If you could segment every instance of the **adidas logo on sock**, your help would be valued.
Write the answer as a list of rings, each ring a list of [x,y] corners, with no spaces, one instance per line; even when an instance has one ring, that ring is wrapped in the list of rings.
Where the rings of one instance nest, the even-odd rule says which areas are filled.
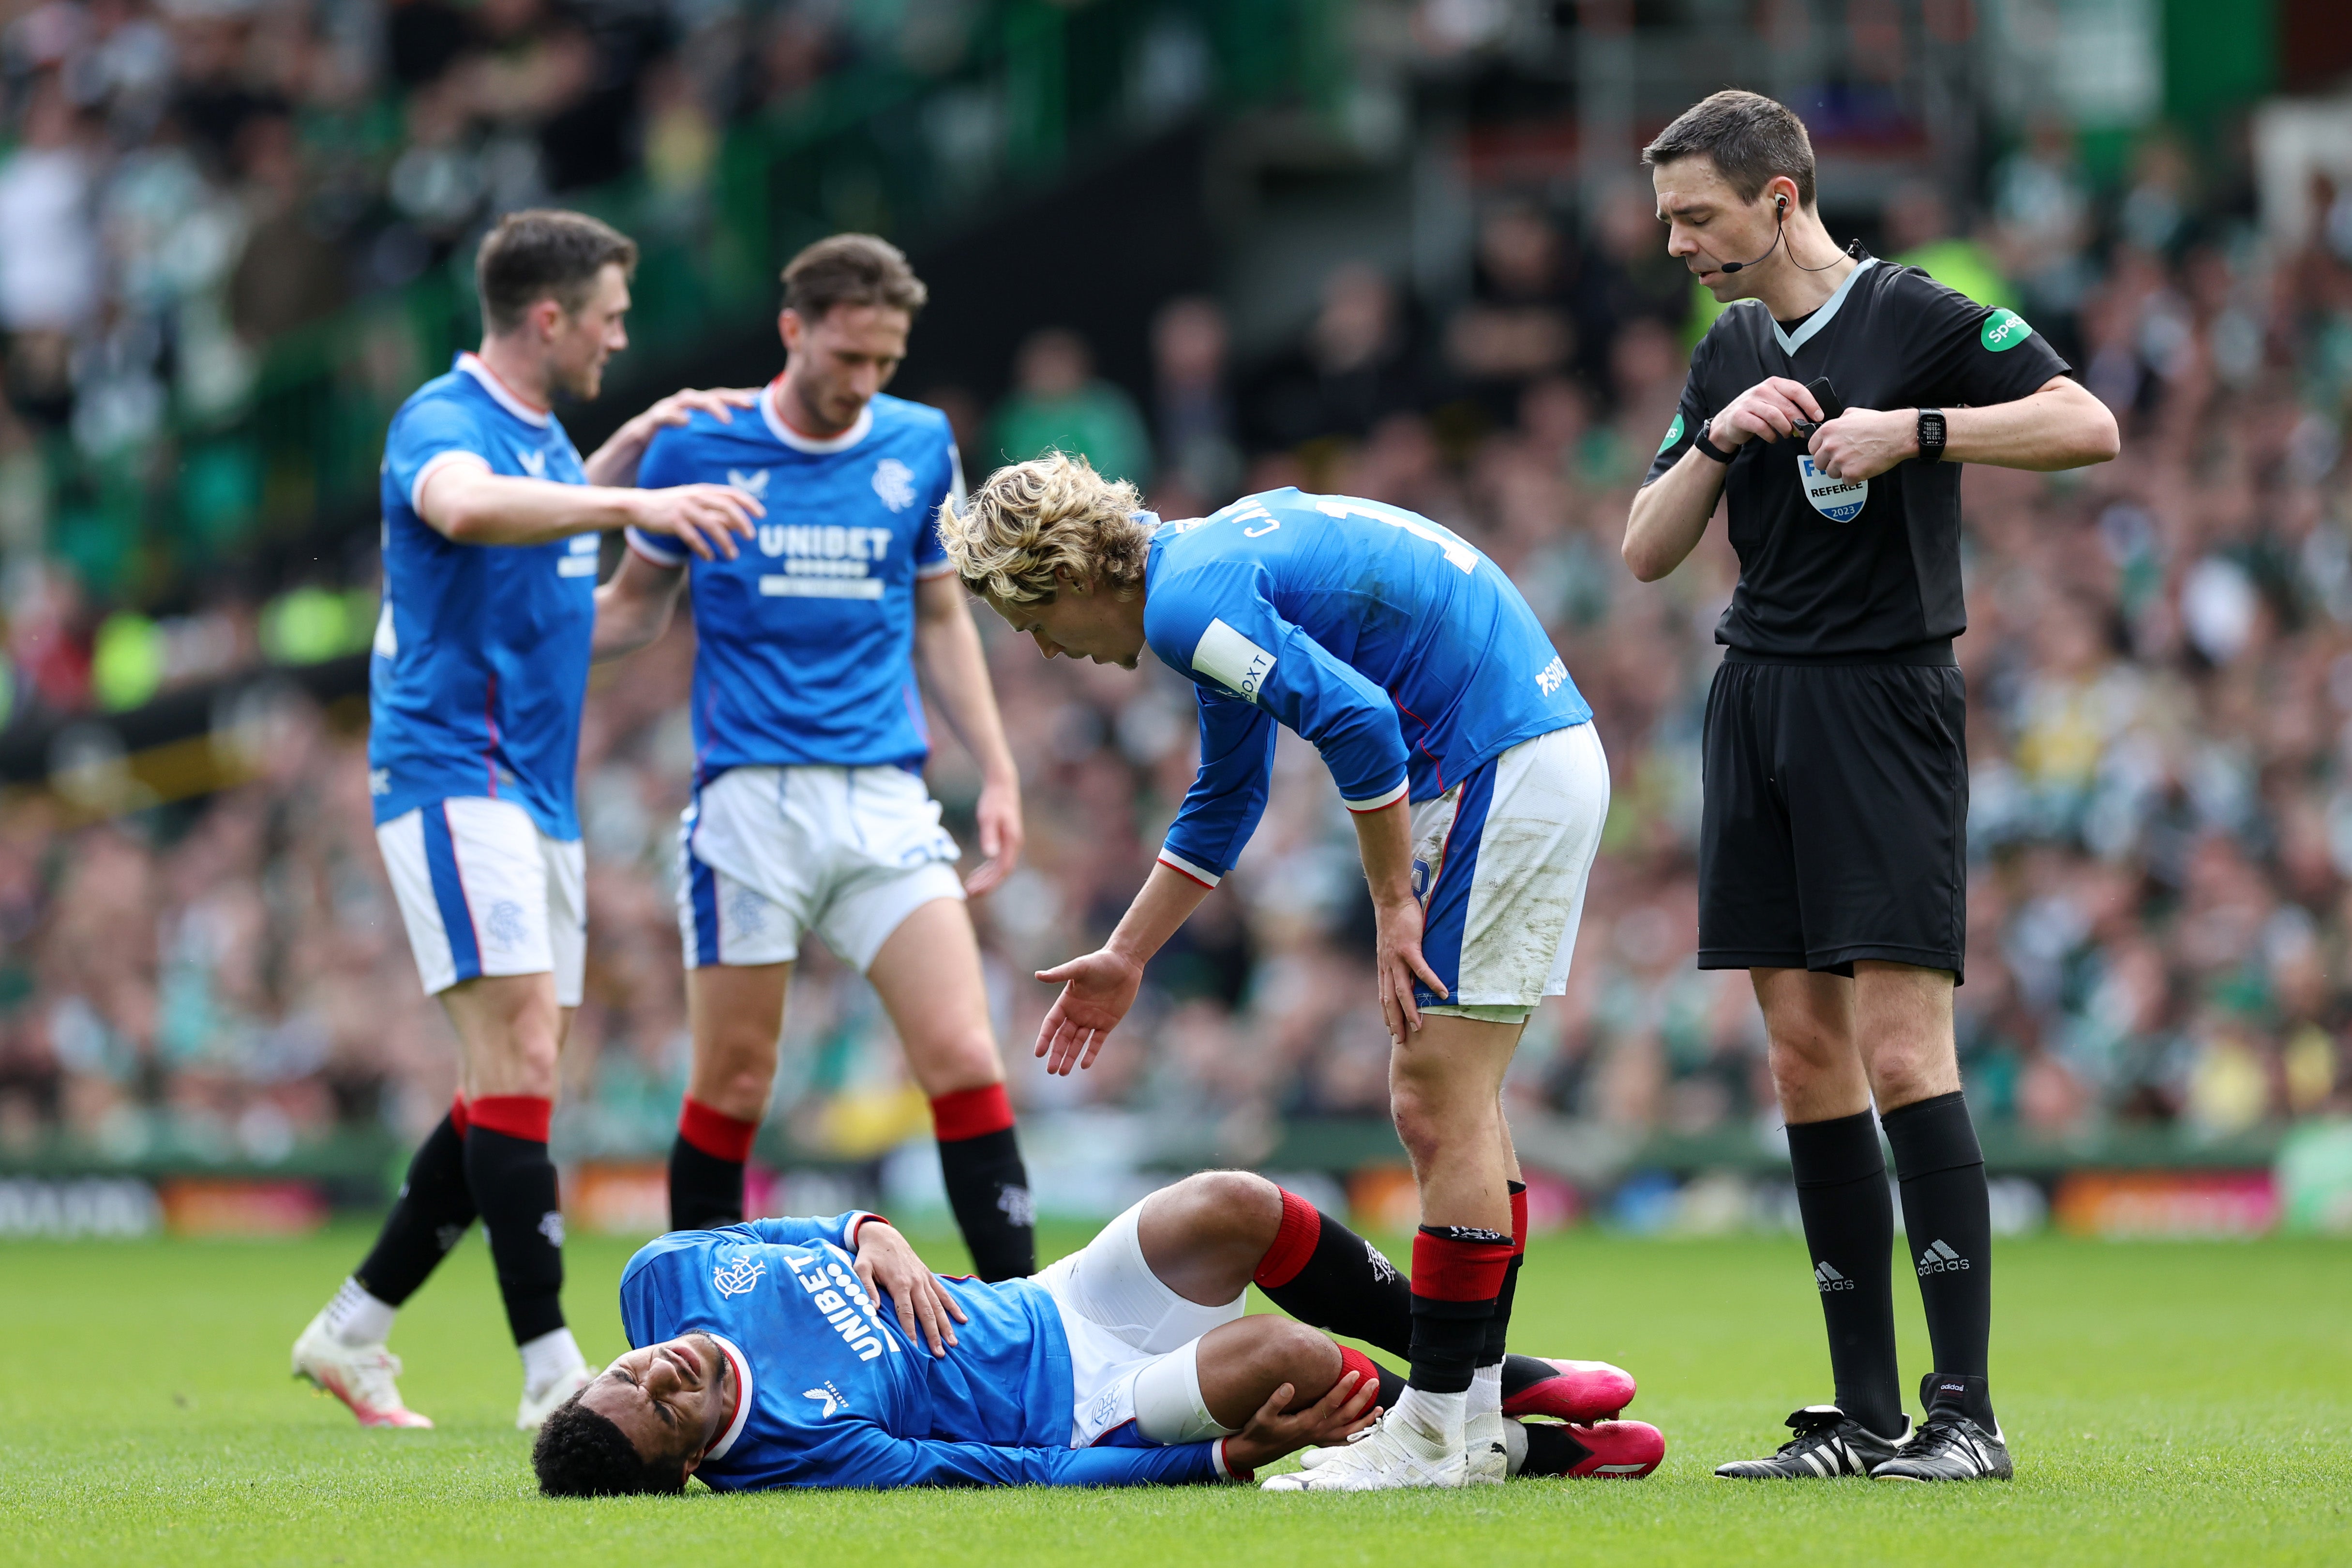
[[[1814,1273],[1819,1291],[1823,1293],[1840,1291],[1851,1291],[1855,1288],[1853,1281],[1844,1276],[1831,1264],[1825,1261],[1817,1264]]]
[[[1939,1239],[1933,1242],[1920,1256],[1916,1269],[1917,1274],[1923,1278],[1934,1273],[1968,1270],[1970,1267],[1969,1260],[1959,1254],[1946,1242]]]

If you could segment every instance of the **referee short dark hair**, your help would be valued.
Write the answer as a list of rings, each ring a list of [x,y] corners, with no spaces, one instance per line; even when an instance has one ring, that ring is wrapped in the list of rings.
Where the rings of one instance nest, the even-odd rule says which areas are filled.
[[[782,270],[783,307],[813,325],[837,305],[882,306],[904,311],[911,319],[928,301],[928,290],[898,247],[872,234],[844,233],[814,243],[799,252]]]
[[[1771,179],[1785,175],[1796,183],[1801,207],[1811,208],[1816,201],[1815,162],[1808,133],[1801,119],[1779,101],[1747,90],[1727,89],[1709,96],[1681,114],[1643,151],[1643,163],[1654,166],[1694,156],[1706,156],[1744,203],[1755,201]]]
[[[633,275],[639,255],[635,243],[611,226],[583,213],[553,209],[528,209],[505,215],[480,244],[476,261],[477,280],[486,327],[493,335],[515,329],[534,302],[551,298],[568,313],[582,308],[604,267],[617,264],[625,275]]]

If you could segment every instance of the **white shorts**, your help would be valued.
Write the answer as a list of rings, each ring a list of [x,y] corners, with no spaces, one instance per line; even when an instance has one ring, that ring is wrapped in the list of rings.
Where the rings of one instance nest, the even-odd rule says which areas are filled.
[[[1443,795],[1412,808],[1414,891],[1424,909],[1423,956],[1451,993],[1442,1000],[1420,985],[1414,998],[1423,1010],[1499,1009],[1522,1020],[1542,997],[1563,994],[1591,873],[1610,801],[1608,762],[1591,722],[1538,736],[1506,750]]]
[[[1151,1273],[1140,1248],[1138,1228],[1141,1201],[1115,1218],[1086,1248],[1055,1262],[1034,1277],[1058,1306],[1071,1352],[1074,1383],[1073,1448],[1091,1446],[1123,1425],[1139,1421],[1147,1436],[1159,1442],[1184,1441],[1226,1430],[1210,1424],[1200,1404],[1194,1358],[1201,1336],[1244,1314],[1246,1291],[1223,1305],[1207,1307],[1183,1298]],[[1139,1408],[1138,1382],[1144,1386]]]
[[[918,907],[938,899],[965,897],[954,865],[961,852],[940,823],[940,809],[919,776],[896,767],[793,766],[733,768],[702,788],[682,819],[678,911],[686,966],[757,966],[794,960],[802,934],[814,929],[837,955],[864,973],[893,931]]]
[[[452,797],[397,817],[377,827],[377,835],[425,992],[433,995],[475,977],[552,972],[560,1006],[577,1007],[582,1001],[585,947],[584,852],[581,841],[550,839],[520,804],[481,797]]]

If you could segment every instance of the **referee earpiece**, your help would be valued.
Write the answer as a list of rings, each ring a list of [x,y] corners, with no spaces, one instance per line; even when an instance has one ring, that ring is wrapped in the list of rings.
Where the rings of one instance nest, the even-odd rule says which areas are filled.
[[[1761,264],[1780,247],[1784,238],[1788,197],[1783,193],[1775,196],[1776,224],[1774,241],[1761,256],[1749,261],[1727,263],[1722,269],[1726,275],[1735,274]],[[1816,272],[1828,269],[1845,255],[1858,255],[1859,245],[1858,241],[1845,252],[1819,267],[1809,267],[1794,261],[1793,252],[1790,256],[1791,263],[1802,270]]]

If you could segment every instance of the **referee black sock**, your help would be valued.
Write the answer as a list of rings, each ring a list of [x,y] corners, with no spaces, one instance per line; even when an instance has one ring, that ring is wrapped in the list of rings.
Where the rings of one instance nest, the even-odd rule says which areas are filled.
[[[499,1284],[515,1342],[519,1346],[565,1326],[560,1297],[563,1278],[562,1246],[563,1235],[556,1172],[548,1153],[545,1123],[551,1103],[533,1096],[475,1100],[469,1108],[471,1125],[466,1138],[465,1165],[468,1184],[479,1206],[491,1249]]]
[[[1995,1422],[1985,1389],[1990,1315],[1989,1194],[1982,1156],[1962,1092],[1956,1091],[1900,1107],[1883,1117],[1900,1184],[1907,1234],[1939,1379],[1952,1379],[1965,1389],[1956,1401],[1971,1418],[1990,1428]]]
[[[935,1096],[931,1104],[943,1177],[950,1204],[980,1278],[992,1282],[1035,1273],[1034,1207],[1014,1126],[1013,1112],[1003,1083]]]
[[[1787,1126],[1799,1206],[1826,1323],[1838,1407],[1874,1433],[1892,1437],[1904,1427],[1889,1277],[1894,1214],[1874,1119],[1867,1110],[1847,1116]]]
[[[477,1217],[477,1208],[466,1181],[465,1129],[458,1124],[459,1111],[457,1107],[434,1128],[414,1155],[402,1187],[371,1251],[353,1276],[369,1293],[391,1307],[404,1304],[462,1237]]]

